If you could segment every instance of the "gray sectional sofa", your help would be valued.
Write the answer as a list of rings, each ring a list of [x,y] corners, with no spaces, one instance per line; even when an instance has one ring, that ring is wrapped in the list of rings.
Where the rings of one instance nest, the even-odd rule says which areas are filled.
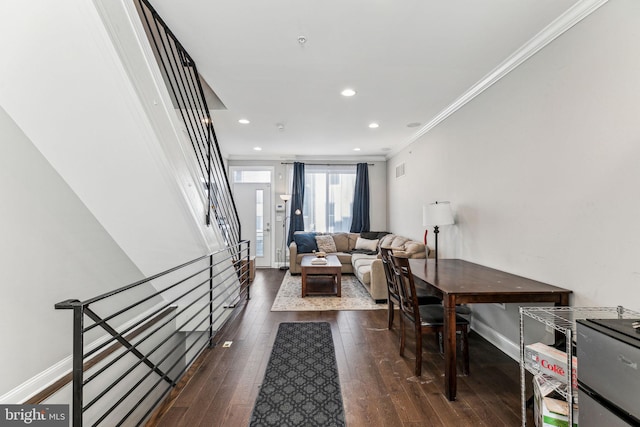
[[[291,274],[301,274],[300,264],[303,256],[310,255],[319,250],[336,255],[342,264],[341,273],[353,273],[365,287],[376,302],[385,302],[387,298],[387,288],[385,275],[379,253],[378,246],[387,247],[393,250],[394,255],[410,258],[424,258],[428,256],[429,250],[423,243],[390,233],[324,233],[296,232],[289,248],[290,253],[289,266]]]

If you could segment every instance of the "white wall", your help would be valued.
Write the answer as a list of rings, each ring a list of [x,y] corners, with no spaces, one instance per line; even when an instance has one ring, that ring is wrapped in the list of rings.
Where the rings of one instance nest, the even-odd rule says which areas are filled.
[[[3,343],[0,352],[0,396],[68,356],[71,351],[72,311],[54,309],[54,304],[70,298],[86,299],[143,278],[141,273],[59,175],[0,106],[0,195],[1,242],[0,247],[0,289],[3,303],[0,312],[0,339]]]
[[[217,231],[205,225],[205,205],[201,193],[202,184],[187,164],[192,160],[180,144],[187,139],[172,119],[175,112],[154,64],[145,61],[139,23],[126,12],[132,8],[128,0],[110,1],[65,0],[61,2],[8,0],[0,5],[0,106],[3,110],[0,137],[2,188],[0,220],[7,231],[2,233],[0,282],[4,303],[12,307],[2,310],[0,338],[3,343],[0,359],[0,396],[29,378],[44,385],[49,377],[31,378],[51,366],[71,353],[71,313],[54,311],[54,303],[70,298],[86,299],[172,267],[215,249],[220,241]]]
[[[617,0],[609,2],[407,148],[388,161],[390,228],[403,234],[416,236],[424,231],[421,222],[421,205],[436,200],[450,200],[457,218],[457,225],[443,228],[439,239],[440,256],[461,258],[573,290],[572,304],[576,306],[623,306],[640,311],[640,198],[638,192],[640,172],[640,2],[633,0]],[[515,343],[518,339],[516,310],[512,306],[505,312],[491,305],[475,309],[474,318]],[[404,161],[408,175],[395,179],[395,167]]]
[[[198,198],[202,184],[187,173],[179,174],[175,165],[187,161],[179,150],[169,151],[165,142],[169,139],[176,146],[180,130],[165,130],[171,122],[168,114],[176,115],[165,88],[159,86],[146,61],[128,18],[123,1],[109,3],[110,18],[118,14],[119,20],[106,27],[94,2],[83,0],[67,0],[63,2],[36,1],[28,3],[13,1],[4,4],[0,18],[0,50],[6,53],[0,60],[0,73],[7,84],[0,85],[0,104],[146,276],[154,274],[206,253],[210,250],[210,232],[205,225],[205,205],[200,201],[200,212],[191,208],[188,197]],[[153,89],[135,87],[143,80]],[[163,115],[166,123],[161,130],[157,125]],[[139,18],[132,15],[131,21],[140,27]]]

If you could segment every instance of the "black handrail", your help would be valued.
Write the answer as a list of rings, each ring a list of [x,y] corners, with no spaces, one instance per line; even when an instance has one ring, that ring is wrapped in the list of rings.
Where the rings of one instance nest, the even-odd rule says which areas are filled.
[[[150,43],[173,99],[184,123],[202,175],[205,196],[208,202],[206,209],[206,222],[208,226],[215,221],[222,233],[226,245],[232,246],[241,240],[240,221],[223,159],[213,126],[213,122],[195,62],[155,10],[147,0],[138,0],[141,12],[142,20],[146,27]]]
[[[56,304],[55,309],[73,309],[72,422],[74,427],[82,427],[84,422],[93,425],[143,424],[155,408],[175,386],[190,366],[205,348],[215,345],[216,335],[237,304],[250,298],[250,241],[241,241],[236,246],[225,248],[101,295],[82,301],[71,299]],[[115,352],[113,346],[119,344],[120,348]]]

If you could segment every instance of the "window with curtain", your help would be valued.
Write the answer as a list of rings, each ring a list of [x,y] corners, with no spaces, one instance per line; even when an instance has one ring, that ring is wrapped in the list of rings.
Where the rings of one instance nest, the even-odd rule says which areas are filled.
[[[303,208],[305,231],[334,232],[349,232],[352,219],[352,209],[356,177],[356,168],[352,165],[345,166],[335,165],[330,166],[322,165],[307,165],[305,167],[305,192]]]

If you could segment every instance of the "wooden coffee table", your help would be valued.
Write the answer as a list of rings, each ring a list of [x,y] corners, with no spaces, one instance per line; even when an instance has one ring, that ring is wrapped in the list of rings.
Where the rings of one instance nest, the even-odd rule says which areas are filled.
[[[308,278],[319,276],[329,278],[333,284],[331,294],[335,294],[337,297],[341,297],[341,263],[336,255],[326,255],[327,264],[321,265],[315,265],[310,262],[316,257],[312,255],[308,255],[303,257],[301,261],[302,287],[302,297],[304,297],[311,294],[308,289]],[[326,294],[326,292],[313,292],[316,294]]]

